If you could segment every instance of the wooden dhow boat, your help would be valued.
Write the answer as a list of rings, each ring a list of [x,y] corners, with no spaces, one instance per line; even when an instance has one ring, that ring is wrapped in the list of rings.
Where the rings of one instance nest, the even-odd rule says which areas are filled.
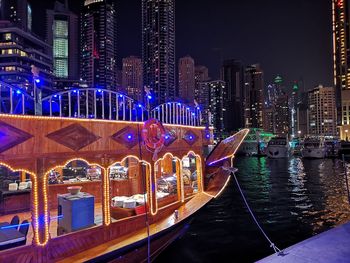
[[[231,170],[226,168],[231,166],[231,160],[249,130],[243,130],[220,142],[208,156],[204,156],[205,148],[213,143],[212,129],[201,126],[200,108],[191,108],[176,102],[164,104],[150,110],[124,95],[109,90],[87,89],[64,91],[36,101],[22,91],[4,83],[0,83],[0,188],[0,263],[69,262],[142,262],[153,259],[168,245],[185,231],[194,214],[222,192],[230,178]]]

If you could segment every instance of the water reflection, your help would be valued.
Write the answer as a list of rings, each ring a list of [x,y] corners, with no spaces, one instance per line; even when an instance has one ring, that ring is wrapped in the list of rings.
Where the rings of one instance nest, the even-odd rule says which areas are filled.
[[[299,158],[281,159],[274,159],[247,157],[235,158],[234,166],[239,168],[238,179],[250,205],[259,221],[274,243],[280,248],[284,248],[350,220],[350,206],[347,199],[344,171],[340,160],[323,159],[319,160],[304,160]],[[162,254],[156,262],[252,262],[271,254],[271,248],[257,228],[250,217],[232,179],[228,186],[219,199],[215,200],[197,214],[186,235]]]

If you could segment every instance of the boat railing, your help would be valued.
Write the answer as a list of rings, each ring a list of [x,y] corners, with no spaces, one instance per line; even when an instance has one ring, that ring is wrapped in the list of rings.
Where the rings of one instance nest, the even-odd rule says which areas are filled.
[[[94,88],[79,88],[66,90],[52,94],[43,98],[39,98],[37,103],[33,96],[23,89],[0,81],[0,113],[5,114],[40,115],[53,117],[70,118],[98,119],[124,121],[144,121],[150,118],[155,118],[166,124],[172,124],[190,126],[201,126],[202,120],[202,115],[200,107],[191,107],[185,104],[177,102],[168,102],[151,109],[148,101],[146,106],[124,94],[116,91]]]

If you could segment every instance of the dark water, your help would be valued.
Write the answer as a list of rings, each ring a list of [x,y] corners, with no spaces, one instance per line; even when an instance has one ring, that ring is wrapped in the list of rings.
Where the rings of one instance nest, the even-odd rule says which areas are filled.
[[[350,206],[348,202],[343,168],[340,160],[304,160],[297,158],[273,160],[264,158],[240,157],[235,160],[234,166],[239,169],[237,177],[249,203],[257,218],[268,235],[277,246],[282,249],[341,224],[350,220]],[[273,251],[251,218],[232,178],[231,182],[221,196],[209,204],[197,214],[188,231],[182,238],[176,241],[157,258],[156,263],[165,262],[169,263],[176,262],[253,262],[270,255]]]

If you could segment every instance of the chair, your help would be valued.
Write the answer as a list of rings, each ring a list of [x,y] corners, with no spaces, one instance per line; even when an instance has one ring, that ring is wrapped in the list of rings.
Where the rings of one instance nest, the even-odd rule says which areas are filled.
[[[14,215],[16,216],[13,216],[12,221],[11,219],[10,225],[16,225],[18,230],[18,227],[20,220],[18,215]]]
[[[24,220],[19,227],[19,230],[18,231],[24,235],[26,238],[27,236],[27,235],[29,228],[29,224],[28,220]]]
[[[21,233],[25,236],[25,240],[21,241],[16,243],[16,246],[19,246],[26,245],[27,240],[27,236],[29,228],[29,224],[28,220],[24,220],[20,225],[18,231]]]

